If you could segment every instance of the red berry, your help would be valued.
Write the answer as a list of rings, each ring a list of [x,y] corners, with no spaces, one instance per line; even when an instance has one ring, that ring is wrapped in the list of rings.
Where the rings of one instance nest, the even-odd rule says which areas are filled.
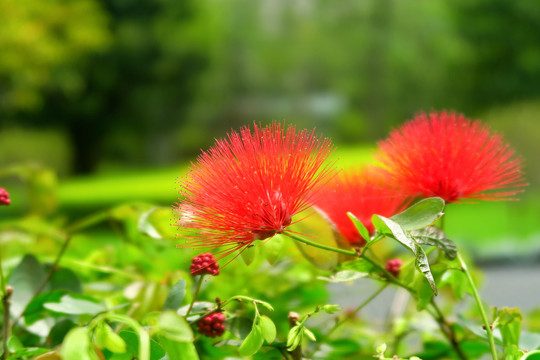
[[[211,253],[203,253],[192,259],[192,263],[190,267],[191,274],[194,276],[199,275],[209,274],[214,276],[219,274],[219,266],[216,261],[216,260]]]
[[[209,315],[198,321],[197,325],[198,327],[198,331],[203,335],[210,337],[215,337],[220,336],[225,332],[225,327],[223,323],[226,317],[223,313],[218,312]]]
[[[9,195],[9,194],[5,189],[0,187],[0,205],[10,205],[11,201]]]
[[[385,269],[389,272],[395,277],[399,277],[400,269],[403,262],[401,259],[390,259],[392,260],[388,260],[386,264]]]

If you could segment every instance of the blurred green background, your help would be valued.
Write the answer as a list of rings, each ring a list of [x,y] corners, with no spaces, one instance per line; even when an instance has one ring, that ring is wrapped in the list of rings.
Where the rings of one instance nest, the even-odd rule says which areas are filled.
[[[230,130],[247,124],[280,120],[309,128],[315,127],[338,145],[337,155],[343,166],[368,161],[376,142],[420,110],[452,109],[485,121],[504,136],[526,160],[526,175],[531,185],[516,203],[457,204],[449,207],[448,231],[463,245],[474,247],[487,258],[518,253],[539,258],[530,248],[540,249],[540,165],[537,160],[540,135],[540,5],[537,1],[488,0],[433,1],[429,0],[181,0],[76,0],[68,1],[7,0],[0,2],[0,174],[3,187],[10,187],[14,205],[2,213],[8,217],[35,211],[52,214],[58,207],[67,218],[125,201],[144,200],[170,206],[176,199],[176,178],[183,175],[197,153]]]

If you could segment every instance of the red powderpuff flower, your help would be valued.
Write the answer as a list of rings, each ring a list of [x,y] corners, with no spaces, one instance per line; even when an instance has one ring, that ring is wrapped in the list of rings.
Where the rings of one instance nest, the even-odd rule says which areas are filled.
[[[314,207],[325,216],[336,229],[351,245],[363,246],[368,239],[363,239],[353,223],[347,215],[347,212],[351,212],[368,230],[371,236],[374,232],[374,227],[370,218],[375,214],[389,217],[403,210],[410,201],[401,193],[389,185],[387,173],[373,166],[342,172],[333,185],[323,190]]]
[[[0,187],[0,205],[10,205],[11,203],[10,197],[8,191],[3,188]]]
[[[389,138],[379,143],[380,152],[377,157],[393,176],[396,183],[412,196],[430,197],[437,196],[450,203],[463,198],[489,200],[505,200],[521,191],[513,188],[525,185],[522,172],[522,162],[520,158],[516,158],[513,150],[505,143],[500,135],[491,134],[488,126],[478,121],[471,121],[460,114],[443,112],[432,112],[429,116],[421,113],[390,134]]]
[[[292,125],[285,130],[279,122],[265,127],[255,125],[252,133],[248,127],[243,127],[239,133],[232,131],[226,139],[217,140],[215,146],[200,155],[187,177],[180,185],[180,194],[185,198],[176,203],[176,210],[179,215],[178,225],[190,231],[186,238],[186,243],[179,247],[194,247],[213,248],[227,246],[224,256],[248,246],[254,241],[265,239],[282,232],[291,224],[294,215],[306,209],[318,190],[330,180],[334,170],[325,162],[333,149],[330,141],[316,136],[314,132],[305,130],[298,132]]]

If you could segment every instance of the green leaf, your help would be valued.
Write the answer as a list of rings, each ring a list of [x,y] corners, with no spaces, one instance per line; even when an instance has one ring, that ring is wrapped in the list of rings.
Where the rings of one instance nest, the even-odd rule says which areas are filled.
[[[319,276],[318,279],[324,280],[330,282],[336,283],[343,282],[349,282],[362,278],[366,277],[368,274],[366,273],[360,272],[353,270],[343,270],[334,274],[329,277]]]
[[[237,338],[241,339],[245,339],[249,334],[251,330],[252,326],[252,322],[249,318],[242,316],[235,316],[226,319],[226,328],[230,330]]]
[[[256,300],[256,304],[261,305],[265,308],[270,311],[274,311],[274,309],[272,305],[267,302],[262,301],[260,300]]]
[[[15,351],[10,352],[10,356],[6,358],[8,359],[6,360],[18,360],[26,358],[30,358],[35,359],[36,356],[50,352],[50,349],[44,348],[30,347],[32,348],[22,348]]]
[[[294,222],[289,228],[293,231],[300,234],[304,234],[309,237],[310,241],[331,247],[338,247],[334,232],[333,227],[321,213],[316,212],[311,208],[298,214],[295,218],[302,219],[302,221]],[[298,241],[293,241],[305,258],[315,266],[323,270],[331,270],[335,269],[339,261],[339,254],[304,244]]]
[[[127,351],[132,355],[134,359],[139,359],[139,338],[138,334],[132,331],[124,330],[120,331],[119,335],[125,342],[127,347]],[[150,360],[160,360],[166,355],[165,351],[159,343],[152,339],[150,341]]]
[[[313,341],[315,342],[316,341],[316,337],[315,336],[308,328],[304,327],[303,326],[303,331],[305,335]]]
[[[369,274],[373,271],[373,265],[363,258],[358,258],[358,259],[341,264],[340,269],[343,270],[355,270],[353,271]]]
[[[157,207],[143,213],[139,218],[138,223],[138,230],[155,239],[174,239],[176,236],[176,227],[172,226],[171,223],[175,216],[174,216],[172,208],[166,207]]]
[[[35,256],[27,254],[23,258],[19,264],[15,267],[11,275],[8,283],[14,288],[10,310],[11,315],[15,318],[22,314],[27,305],[31,300],[45,277],[46,271],[44,267],[39,263]]]
[[[359,221],[351,212],[347,212],[347,215],[351,220],[355,226],[359,233],[366,242],[368,242],[370,238],[369,232],[362,222]]]
[[[169,339],[179,342],[193,342],[193,333],[191,328],[185,319],[172,310],[167,310],[162,313],[158,319],[157,325],[161,332],[163,336]]]
[[[457,257],[457,247],[451,240],[447,238],[444,232],[440,229],[434,226],[430,226],[425,228],[411,231],[410,233],[414,238],[418,244],[424,245],[435,246],[441,250],[442,250],[446,257],[451,260]]]
[[[61,351],[62,358],[68,360],[74,359],[81,360],[95,360],[95,354],[90,355],[91,347],[90,338],[88,328],[84,327],[77,327],[69,331],[64,340]]]
[[[186,282],[183,278],[176,283],[172,287],[168,294],[164,304],[164,310],[177,310],[180,306],[182,302],[186,292]]]
[[[303,325],[296,325],[290,329],[288,335],[287,340],[287,344],[286,344],[288,351],[292,351],[301,343],[303,336],[304,332],[303,331]]]
[[[54,273],[52,277],[49,282],[51,290],[63,290],[72,292],[77,293],[82,293],[82,285],[81,281],[77,275],[71,269],[65,268],[57,268]],[[45,267],[48,272],[51,265],[46,265]]]
[[[96,344],[100,349],[107,349],[114,353],[125,353],[127,348],[126,344],[122,338],[116,333],[112,329],[108,324],[104,322],[100,322],[96,327],[94,332],[94,336]]]
[[[340,305],[332,304],[327,304],[322,307],[323,312],[324,311],[328,314],[333,314],[341,310],[341,309]]]
[[[58,303],[65,294],[66,296],[66,292],[61,290],[55,290],[53,291],[45,292],[41,293],[31,300],[26,307],[24,311],[24,317],[26,325],[30,325],[38,320],[50,315],[50,313],[43,305],[46,303]]]
[[[518,308],[508,308],[506,307],[498,310],[496,315],[498,322],[497,326],[501,333],[504,347],[508,347],[512,345],[519,346],[519,342],[521,333],[522,320],[522,316]]]
[[[102,312],[107,309],[101,304],[94,302],[92,298],[86,297],[81,299],[82,295],[78,295],[77,298],[73,297],[70,295],[63,295],[59,302],[51,302],[43,304],[43,307],[47,309],[58,313],[76,315],[86,314],[95,315]]]
[[[257,247],[251,245],[247,247],[241,252],[241,257],[244,262],[248,266],[252,264],[257,254]]]
[[[446,285],[450,286],[454,294],[458,300],[461,300],[466,292],[473,294],[466,276],[462,271],[454,269],[450,269],[443,274],[440,283],[439,281],[439,286],[441,287]]]
[[[242,344],[239,349],[240,356],[251,356],[257,352],[263,345],[264,339],[261,327],[254,324],[251,331]]]
[[[191,342],[180,342],[161,336],[158,341],[165,351],[168,356],[168,359],[173,360],[173,359],[190,360],[199,360],[199,356],[193,343]]]
[[[76,327],[75,323],[69,319],[64,319],[57,322],[51,329],[47,338],[47,344],[50,348],[54,348],[62,343],[66,335],[72,328]]]
[[[408,208],[402,212],[391,217],[391,219],[399,224],[405,230],[414,230],[423,228],[433,224],[442,216],[445,204],[444,200],[438,197],[434,197],[430,198],[427,198],[420,201]]]
[[[276,335],[276,327],[272,320],[268,317],[265,315],[263,315],[259,317],[260,324],[259,322],[259,324],[261,328],[263,337],[268,343],[272,343],[275,339]]]
[[[285,243],[286,243],[286,239],[285,235],[281,234],[277,234],[273,236],[273,237],[266,241],[264,243],[262,250],[266,259],[270,264],[274,264],[280,257],[283,251]]]
[[[391,219],[378,215],[373,215],[372,222],[375,228],[381,233],[392,237],[404,245],[416,255],[416,242],[409,233],[402,228],[399,224]]]
[[[434,294],[437,295],[438,291],[432,274],[430,268],[427,256],[422,248],[409,233],[409,232],[403,229],[397,222],[379,215],[374,215],[372,219],[374,225],[377,230],[395,239],[406,247],[415,255],[417,268],[425,277],[428,281]]]

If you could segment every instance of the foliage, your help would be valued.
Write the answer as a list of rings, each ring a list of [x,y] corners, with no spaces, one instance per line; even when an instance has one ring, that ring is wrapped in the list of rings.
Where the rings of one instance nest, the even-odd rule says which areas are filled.
[[[308,264],[286,236],[276,243],[281,249],[268,248],[269,243],[257,245],[249,266],[238,260],[228,263],[219,275],[201,280],[190,275],[188,261],[193,255],[189,251],[170,250],[175,233],[169,229],[171,209],[143,203],[119,205],[67,224],[54,212],[48,213],[49,223],[28,222],[28,218],[5,221],[0,225],[2,237],[2,261],[7,283],[14,289],[10,296],[9,317],[12,331],[8,342],[6,359],[131,359],[215,359],[231,357],[262,359],[296,359],[299,354],[316,359],[380,358],[391,360],[396,353],[404,359],[477,358],[489,351],[489,339],[478,317],[451,317],[457,302],[446,303],[444,311],[438,307],[439,298],[462,299],[465,294],[474,294],[451,241],[441,230],[432,226],[443,214],[444,203],[437,197],[417,203],[393,218],[374,216],[373,222],[377,231],[368,243],[361,257],[355,259],[354,252],[334,269],[322,271]],[[495,330],[494,340],[498,350],[508,359],[519,359],[527,352],[540,348],[540,334],[525,331],[519,309],[493,309],[489,322]],[[390,329],[377,328],[354,316],[388,286],[403,287],[416,299],[406,312],[395,318]],[[380,283],[381,287],[351,313],[346,313],[336,304],[329,304],[327,282],[370,281]],[[376,244],[392,242],[403,246],[399,256],[405,261],[398,279],[393,277],[374,256]],[[210,339],[198,333],[196,324],[202,317],[220,310],[226,315],[226,332],[220,338]],[[421,339],[421,348],[416,348],[403,341],[412,337]],[[18,250],[25,240],[34,250],[25,253]],[[314,218],[320,228],[330,226],[321,218]],[[320,258],[326,250],[315,250]],[[433,331],[433,326],[440,326],[440,331]]]

